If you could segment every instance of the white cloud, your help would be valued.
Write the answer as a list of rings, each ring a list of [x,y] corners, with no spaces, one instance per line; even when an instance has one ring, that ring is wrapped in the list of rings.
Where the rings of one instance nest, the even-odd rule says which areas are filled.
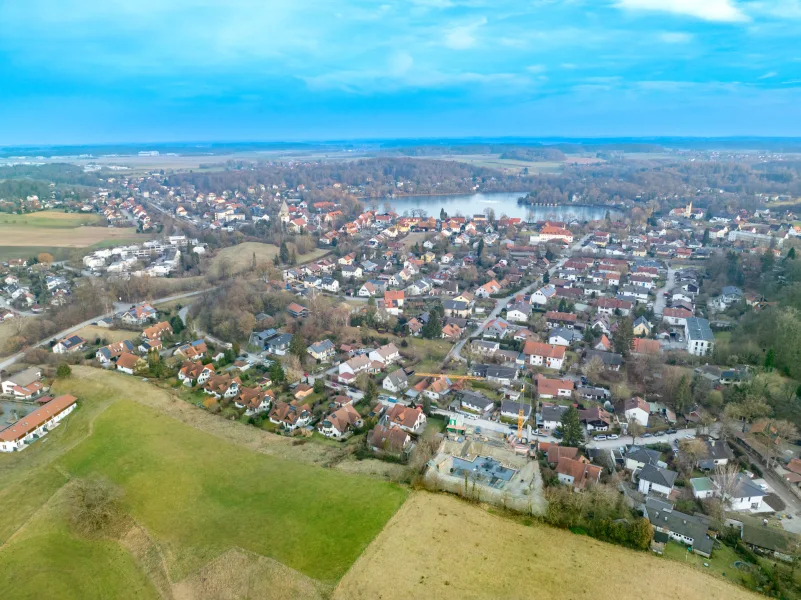
[[[777,72],[773,71],[771,71],[766,73],[759,77],[757,78],[760,80],[772,78],[777,76]]]
[[[540,64],[536,64],[534,65],[530,65],[526,67],[526,71],[530,72],[528,73],[538,74],[542,73],[547,70],[545,66]]]
[[[683,32],[663,32],[658,35],[658,38],[665,43],[676,44],[683,44],[692,41],[693,37],[691,34]]]
[[[775,17],[786,19],[801,19],[801,0],[768,0],[766,1],[753,2],[748,5],[748,12],[765,14]]]
[[[446,30],[443,43],[447,47],[456,50],[465,50],[475,47],[477,42],[475,34],[478,29],[487,23],[487,19],[483,17],[473,22],[453,27]]]
[[[620,8],[628,10],[655,11],[687,16],[709,21],[722,22],[740,22],[749,20],[748,16],[737,6],[733,0],[617,0],[616,5]]]

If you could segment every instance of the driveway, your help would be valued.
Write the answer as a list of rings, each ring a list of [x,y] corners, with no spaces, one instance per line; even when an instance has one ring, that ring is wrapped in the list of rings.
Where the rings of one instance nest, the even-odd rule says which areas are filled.
[[[661,319],[664,310],[666,306],[665,292],[670,292],[676,285],[674,277],[675,277],[676,270],[671,267],[668,262],[668,268],[666,282],[664,286],[656,291],[656,299],[654,303],[654,313],[656,317]]]

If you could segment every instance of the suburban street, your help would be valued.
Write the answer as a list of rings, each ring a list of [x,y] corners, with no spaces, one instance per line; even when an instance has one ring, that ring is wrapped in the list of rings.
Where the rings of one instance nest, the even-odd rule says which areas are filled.
[[[109,313],[99,315],[57,333],[27,348],[23,351],[9,357],[0,362],[0,370],[6,369],[22,358],[27,350],[37,347],[42,347],[48,344],[53,339],[61,339],[80,330],[104,318],[109,317],[130,307],[132,303],[128,302],[118,302],[114,304],[114,310]],[[150,304],[154,306],[172,301],[190,297],[205,293],[208,289],[184,293],[151,301]]]
[[[662,317],[667,301],[664,293],[671,291],[675,286],[675,274],[676,270],[671,267],[668,262],[668,268],[665,285],[656,291],[656,298],[654,304],[654,315],[658,318]]]
[[[453,358],[462,361],[466,360],[461,355],[461,351],[465,344],[472,338],[478,337],[485,327],[494,319],[498,317],[501,312],[515,296],[522,294],[528,294],[543,285],[541,276],[534,282],[522,289],[501,299],[496,300],[496,306],[484,320],[476,327],[471,335],[455,344],[451,349],[445,359]],[[562,267],[567,260],[584,245],[591,235],[587,234],[570,247],[568,253],[548,269],[549,274],[553,274],[557,270]]]

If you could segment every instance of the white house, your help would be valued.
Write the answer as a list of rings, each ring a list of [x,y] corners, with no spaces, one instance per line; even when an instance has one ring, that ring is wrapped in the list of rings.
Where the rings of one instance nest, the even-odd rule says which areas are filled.
[[[536,291],[532,294],[530,300],[532,304],[546,305],[548,301],[554,297],[556,293],[556,289],[554,285],[548,284]]]
[[[408,377],[403,369],[398,369],[390,373],[385,377],[382,383],[382,388],[390,392],[395,393],[400,392],[408,387]]]
[[[678,473],[653,465],[647,463],[639,472],[634,475],[638,477],[638,488],[639,492],[645,495],[654,492],[668,497],[672,491],[674,483],[678,475]]]
[[[644,427],[647,427],[650,411],[650,406],[645,400],[639,397],[634,397],[625,403],[624,413],[628,422],[635,421]]]
[[[382,362],[385,366],[395,361],[400,359],[400,352],[394,344],[390,343],[370,352],[368,358],[372,361]]]

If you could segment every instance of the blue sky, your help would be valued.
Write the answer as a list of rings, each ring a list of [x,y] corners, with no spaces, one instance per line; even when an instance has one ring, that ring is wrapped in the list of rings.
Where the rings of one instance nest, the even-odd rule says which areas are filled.
[[[0,3],[0,144],[224,140],[285,140],[381,137],[492,136],[801,135],[801,0],[51,0],[15,0]]]

